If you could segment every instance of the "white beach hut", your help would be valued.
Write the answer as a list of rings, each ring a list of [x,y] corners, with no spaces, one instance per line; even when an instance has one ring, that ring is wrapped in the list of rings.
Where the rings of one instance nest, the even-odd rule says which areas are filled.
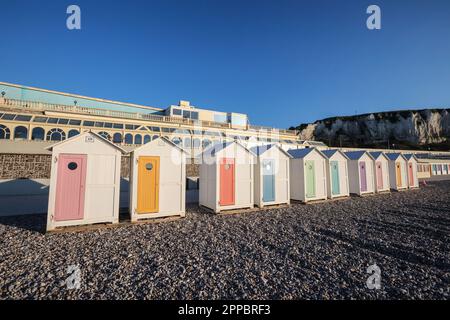
[[[270,144],[271,145],[256,146],[249,149],[256,157],[256,161],[254,167],[254,198],[255,204],[259,207],[278,204],[290,204],[289,164],[289,159],[292,157],[278,145]]]
[[[293,157],[290,160],[290,187],[291,199],[306,202],[327,199],[326,158],[322,152],[315,148],[306,148],[302,149],[292,149],[287,152]]]
[[[48,208],[47,229],[49,231],[59,227],[100,223],[118,223],[119,213],[120,178],[121,156],[125,151],[94,132],[86,132],[55,144],[46,148],[52,151],[52,160]]]
[[[407,189],[408,185],[407,170],[407,161],[405,157],[400,153],[388,153],[386,154],[389,159],[389,166],[390,184],[390,188],[397,191]]]
[[[390,192],[389,169],[389,159],[384,152],[369,152],[374,159],[374,166],[375,170],[374,175],[375,180],[374,185],[375,183],[375,189],[377,193],[384,192]]]
[[[407,167],[408,175],[407,173],[408,179],[408,187],[411,188],[418,188],[419,186],[418,176],[417,174],[418,160],[414,154],[404,154],[405,159],[406,157],[407,163]],[[444,164],[444,168],[446,167]]]
[[[325,150],[321,152],[327,157],[326,175],[327,177],[327,194],[329,199],[341,197],[348,197],[349,195],[348,165],[348,157],[344,153],[339,150],[335,149],[336,150]]]
[[[254,205],[254,165],[256,161],[254,154],[237,142],[233,142],[219,143],[212,146],[202,154],[202,162],[200,165],[199,190],[199,205],[210,209],[216,213],[226,210],[245,208],[252,208]]]
[[[130,193],[129,210],[132,222],[137,220],[170,216],[185,216],[186,171],[186,160],[185,151],[166,138],[160,137],[134,149],[130,155],[131,170],[130,171]]]
[[[344,153],[349,158],[348,163],[349,179],[350,193],[358,195],[364,195],[371,194],[375,193],[374,178],[374,158],[367,152],[362,150],[360,151],[353,151]]]

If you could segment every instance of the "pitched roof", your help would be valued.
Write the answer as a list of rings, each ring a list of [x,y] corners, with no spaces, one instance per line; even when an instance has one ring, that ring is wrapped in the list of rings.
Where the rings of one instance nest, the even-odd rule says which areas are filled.
[[[216,153],[224,149],[229,146],[232,142],[218,142],[213,144],[203,152],[203,154],[208,155],[214,156]]]
[[[400,157],[403,157],[401,153],[387,153],[386,156],[391,160],[396,160]]]
[[[351,160],[359,160],[364,154],[368,154],[370,158],[374,159],[373,158],[369,153],[363,150],[359,150],[361,151],[355,151],[345,152],[345,155]]]
[[[376,152],[370,152],[368,153],[374,157],[374,158],[378,158],[379,156],[383,154],[383,153],[379,151],[374,151]]]
[[[108,140],[106,139],[102,136],[94,132],[90,131],[85,131],[68,139],[60,141],[45,148],[46,149],[51,151],[54,147],[72,141],[76,140],[86,135],[93,135],[103,142],[106,143],[122,152],[124,154],[128,153],[127,151]]]
[[[381,156],[386,157],[384,158],[388,159],[386,155],[386,153],[379,151],[375,151],[373,152],[369,152],[370,155],[375,159],[379,158]]]
[[[170,140],[163,136],[161,136],[147,143],[153,143],[151,142],[156,141],[160,139],[171,145],[184,153],[187,153],[184,149],[180,147],[176,144]],[[135,151],[146,146],[146,144],[143,144],[136,147],[129,152],[131,152]]]
[[[253,156],[255,155],[251,152],[244,146],[240,143],[236,141],[229,141],[227,142],[219,142],[215,144],[214,144],[203,152],[202,155],[203,156],[213,156],[222,150],[226,148],[232,144],[236,144],[238,145],[248,152]]]
[[[338,153],[342,154],[347,160],[348,158],[345,153],[337,149],[331,149],[329,150],[324,150],[320,151],[329,159],[335,154]]]
[[[256,155],[257,156],[259,156],[263,154],[267,151],[274,147],[278,148],[280,150],[289,157],[293,157],[290,154],[276,144],[270,144],[266,145],[256,146],[249,148],[249,151]]]
[[[417,157],[413,154],[403,154],[403,155],[408,161],[413,158],[417,161],[418,160]]]
[[[301,149],[291,149],[287,151],[293,158],[298,159],[306,157],[309,154],[314,150],[318,152],[322,157],[326,158],[324,154],[319,150],[315,148],[305,148]]]

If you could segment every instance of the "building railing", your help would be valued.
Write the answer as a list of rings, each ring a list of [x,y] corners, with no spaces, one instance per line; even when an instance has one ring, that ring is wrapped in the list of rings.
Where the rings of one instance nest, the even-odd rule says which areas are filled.
[[[248,125],[248,130],[261,131],[273,132],[276,133],[288,135],[297,135],[297,130],[281,129],[274,128],[266,126],[250,125]]]
[[[168,116],[120,111],[100,109],[77,106],[73,106],[54,104],[32,101],[21,100],[5,98],[0,98],[0,104],[6,105],[8,107],[16,109],[34,111],[46,111],[61,112],[79,114],[84,114],[96,116],[120,118],[160,122],[171,124],[188,125],[203,127],[209,127],[223,129],[230,129],[233,127],[228,123],[223,123],[211,121],[204,121]],[[248,126],[241,129],[246,130],[263,130],[269,132],[276,132],[282,134],[295,136],[298,133],[294,130],[277,129],[268,127],[248,125]]]
[[[167,122],[190,125],[194,123],[191,119],[179,118],[174,117],[139,113],[135,113],[123,111],[108,110],[76,106],[62,105],[38,102],[3,98],[0,101],[5,105],[14,108],[18,108],[22,110],[41,111],[63,112],[87,114],[96,116],[100,116],[131,119],[136,120],[148,120],[162,122]]]

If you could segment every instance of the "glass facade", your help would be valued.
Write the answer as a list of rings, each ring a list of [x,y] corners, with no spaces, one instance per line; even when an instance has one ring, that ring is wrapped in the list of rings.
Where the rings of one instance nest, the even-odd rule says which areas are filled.
[[[227,115],[223,113],[215,113],[214,116],[214,122],[225,123],[227,123],[228,119]]]

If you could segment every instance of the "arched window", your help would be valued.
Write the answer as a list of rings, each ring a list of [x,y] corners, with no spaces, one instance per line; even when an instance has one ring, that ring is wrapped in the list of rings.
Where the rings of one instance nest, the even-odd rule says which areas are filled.
[[[153,135],[152,140],[158,139],[159,137],[159,135]]]
[[[52,141],[61,141],[66,139],[66,135],[64,131],[58,128],[53,128],[47,132],[47,140]]]
[[[194,139],[193,140],[193,144],[192,142],[193,148],[199,149],[197,148],[200,148],[200,143],[201,145],[200,139],[196,138]]]
[[[207,139],[204,139],[202,142],[202,147],[205,148],[206,148],[212,143],[211,140]]]
[[[113,142],[116,143],[121,143],[122,141],[122,137],[121,133],[114,133],[113,138]]]
[[[14,130],[14,139],[22,140],[26,140],[28,137],[28,129],[24,126],[16,126]]]
[[[149,135],[145,135],[144,138],[144,144],[145,144],[151,141],[151,136]]]
[[[134,143],[137,145],[143,144],[142,143],[142,136],[140,134],[136,134],[138,135],[135,135],[134,139]]]
[[[132,135],[128,133],[128,134],[125,135],[125,144],[133,144],[133,137]]]
[[[180,146],[180,145],[182,141],[179,137],[174,137],[173,139],[172,137],[172,142],[175,144]]]
[[[45,138],[45,132],[43,128],[39,127],[34,127],[32,131],[32,140],[44,140]]]
[[[104,138],[109,141],[111,141],[111,137],[109,133],[102,131],[98,133],[98,134]]]
[[[185,138],[184,141],[184,148],[191,148],[191,138]]]
[[[73,129],[69,131],[68,134],[68,138],[74,137],[75,136],[79,134],[79,131],[74,129]]]
[[[7,126],[1,125],[0,126],[0,139],[9,139],[10,137],[10,132],[9,128],[5,127]]]

